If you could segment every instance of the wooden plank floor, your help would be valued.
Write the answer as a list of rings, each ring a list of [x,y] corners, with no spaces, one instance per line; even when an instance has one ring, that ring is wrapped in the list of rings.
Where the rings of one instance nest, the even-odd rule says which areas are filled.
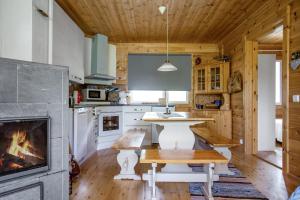
[[[71,200],[140,200],[149,199],[150,195],[150,191],[146,183],[141,181],[117,180],[113,180],[113,176],[117,174],[119,170],[119,167],[116,160],[117,151],[110,149],[99,151],[92,156],[83,164],[80,177],[73,183],[73,193],[70,197]],[[240,152],[238,148],[233,149],[233,157],[232,161],[238,169],[240,169],[258,189],[262,192],[271,200],[285,200],[288,198],[288,194],[295,188],[297,184],[296,180],[282,176],[281,170],[261,160],[254,156],[248,155],[246,156]],[[181,200],[190,199],[187,183],[157,183],[159,199],[166,200]],[[139,173],[146,172],[149,165],[138,165],[136,168]]]

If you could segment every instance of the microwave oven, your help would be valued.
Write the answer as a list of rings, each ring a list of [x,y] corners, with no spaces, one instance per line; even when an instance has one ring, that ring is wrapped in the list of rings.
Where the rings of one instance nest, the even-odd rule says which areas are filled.
[[[105,101],[106,99],[106,90],[102,89],[86,89],[82,90],[83,92],[83,97],[85,101],[92,101],[90,100],[97,101]]]

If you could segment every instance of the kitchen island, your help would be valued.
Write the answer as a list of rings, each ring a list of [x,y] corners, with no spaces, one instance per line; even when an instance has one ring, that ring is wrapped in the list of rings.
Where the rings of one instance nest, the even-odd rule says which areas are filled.
[[[190,128],[191,125],[199,124],[208,121],[214,121],[214,118],[204,117],[196,113],[182,112],[173,112],[170,114],[165,114],[161,112],[146,112],[143,117],[144,122],[149,122],[156,125],[163,126],[163,129],[159,135],[159,144],[162,149],[193,149],[195,142],[195,137],[193,133]],[[185,164],[168,164],[161,170],[164,172],[192,172],[192,169]]]

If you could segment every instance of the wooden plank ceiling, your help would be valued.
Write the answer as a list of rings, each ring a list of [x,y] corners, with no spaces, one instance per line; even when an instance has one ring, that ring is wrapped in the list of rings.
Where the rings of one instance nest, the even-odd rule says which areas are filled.
[[[55,0],[80,27],[88,35],[92,35],[100,33],[108,36],[111,42],[164,42],[166,39],[166,14],[162,16],[158,10],[158,6],[169,4],[170,40],[170,42],[216,42],[239,25],[243,21],[253,12],[265,2],[265,0],[168,0],[76,0]]]
[[[257,39],[258,42],[264,44],[281,44],[283,40],[283,25],[282,25],[278,27],[273,30],[272,32],[265,35]]]

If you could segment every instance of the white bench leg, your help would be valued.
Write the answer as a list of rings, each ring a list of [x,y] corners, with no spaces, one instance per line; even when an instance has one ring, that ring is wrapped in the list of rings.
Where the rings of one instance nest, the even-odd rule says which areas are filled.
[[[215,169],[215,174],[223,174],[234,175],[234,173],[233,172],[229,170],[228,165],[229,164],[216,164]],[[214,150],[218,151],[221,154],[230,161],[231,159],[231,150],[230,152],[229,148],[225,147],[214,147]]]
[[[156,171],[157,163],[152,163],[152,179],[151,183],[153,184],[151,184],[152,188],[152,200],[156,200]]]
[[[214,171],[213,166],[214,168],[214,164],[206,164],[208,165],[204,165],[204,169],[207,175],[207,182],[204,183],[204,187],[203,187],[205,195],[206,196],[208,200],[214,200],[212,193],[213,179]]]
[[[120,165],[121,169],[120,174],[115,176],[114,179],[128,179],[137,180],[141,180],[141,177],[135,173],[135,172],[134,168],[138,161],[138,157],[134,150],[120,150],[120,152],[117,157],[118,164]]]

